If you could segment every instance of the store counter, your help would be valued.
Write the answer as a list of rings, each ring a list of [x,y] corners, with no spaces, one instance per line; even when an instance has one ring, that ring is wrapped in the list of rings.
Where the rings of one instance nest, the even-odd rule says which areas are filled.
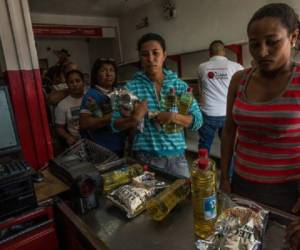
[[[95,235],[110,249],[135,250],[146,249],[153,250],[174,249],[179,250],[196,249],[195,244],[195,240],[193,230],[193,213],[191,200],[187,200],[174,209],[162,222],[153,222],[145,212],[134,219],[127,219],[125,215],[119,208],[115,207],[106,199],[100,197],[100,206],[96,209],[90,211],[84,215],[78,216],[78,218],[88,229],[91,233]],[[279,249],[283,246],[285,229],[284,225],[298,217],[267,207],[271,212],[268,226],[266,232],[265,239],[264,250],[274,250]]]

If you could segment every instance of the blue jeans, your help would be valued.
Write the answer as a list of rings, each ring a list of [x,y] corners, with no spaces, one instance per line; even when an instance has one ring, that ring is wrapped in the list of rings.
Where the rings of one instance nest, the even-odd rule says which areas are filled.
[[[215,134],[217,130],[218,132],[219,137],[221,137],[222,129],[224,125],[225,120],[225,116],[208,116],[203,113],[203,116],[204,122],[202,126],[198,131],[199,135],[199,141],[198,148],[206,148],[209,153]]]
[[[179,175],[177,176],[185,177],[189,178],[190,176],[189,166],[187,161],[184,155],[174,156],[154,156],[146,152],[140,151],[134,153],[135,157],[145,163],[162,169],[172,174]]]

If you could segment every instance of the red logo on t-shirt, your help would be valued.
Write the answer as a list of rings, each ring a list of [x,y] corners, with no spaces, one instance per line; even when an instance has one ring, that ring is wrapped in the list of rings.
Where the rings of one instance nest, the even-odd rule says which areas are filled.
[[[214,78],[215,75],[214,72],[210,72],[212,71],[208,72],[207,76],[209,76],[207,77],[211,79]]]

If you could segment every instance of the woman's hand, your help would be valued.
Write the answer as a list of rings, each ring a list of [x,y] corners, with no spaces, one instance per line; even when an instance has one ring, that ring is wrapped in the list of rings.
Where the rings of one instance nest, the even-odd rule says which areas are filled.
[[[142,120],[148,111],[147,99],[143,101],[135,104],[135,110],[134,108],[133,118],[137,121],[138,121]]]
[[[225,177],[227,178],[223,177],[223,179],[221,176],[220,185],[220,190],[225,193],[231,193],[231,185],[229,179],[230,178]]]
[[[176,113],[170,112],[160,112],[155,118],[156,121],[161,124],[167,124],[173,122],[174,122],[174,120]]]
[[[289,243],[292,250],[296,250],[300,248],[300,220],[297,220],[288,225],[287,230],[286,228],[286,233],[285,238]]]
[[[300,210],[300,199],[299,197],[296,203],[293,207],[292,209],[292,213],[298,213]]]
[[[70,146],[76,143],[77,141],[73,136],[69,136],[66,140],[69,146],[70,144]]]

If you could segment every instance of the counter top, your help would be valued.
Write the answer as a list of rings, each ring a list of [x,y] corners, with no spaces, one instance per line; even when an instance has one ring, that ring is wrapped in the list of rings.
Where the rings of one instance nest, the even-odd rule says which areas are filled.
[[[153,250],[174,249],[179,250],[196,249],[195,244],[195,240],[193,230],[193,214],[191,201],[187,200],[174,209],[162,222],[158,222],[152,221],[146,212],[133,219],[127,219],[124,213],[118,208],[113,206],[111,202],[100,196],[100,206],[96,209],[90,211],[85,215],[80,216],[83,222],[111,249],[134,250]],[[276,218],[280,218],[282,223],[286,224],[296,217],[285,213],[281,213],[279,210],[275,210],[271,213],[270,222],[266,232],[266,240],[263,250],[271,250],[280,249],[283,243],[285,227],[274,220]]]
[[[46,169],[42,171],[44,178],[43,182],[38,183],[34,183],[34,184],[37,200],[39,202],[46,200],[68,190],[69,190],[69,186],[52,174],[49,169]]]

